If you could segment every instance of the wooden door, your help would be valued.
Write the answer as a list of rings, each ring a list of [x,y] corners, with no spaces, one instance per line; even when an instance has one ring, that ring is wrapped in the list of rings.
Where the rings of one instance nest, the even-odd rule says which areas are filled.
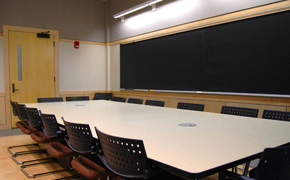
[[[38,38],[36,33],[9,31],[9,53],[10,75],[10,90],[11,100],[20,103],[30,103],[37,102],[37,97],[53,97],[55,92],[54,67],[54,40],[53,35],[50,35],[50,38]],[[18,119],[12,116],[12,127],[15,127],[15,123]]]

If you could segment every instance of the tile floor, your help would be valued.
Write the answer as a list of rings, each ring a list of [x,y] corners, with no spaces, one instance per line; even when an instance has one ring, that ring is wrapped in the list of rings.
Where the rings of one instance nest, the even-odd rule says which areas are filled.
[[[23,135],[23,134],[19,128],[14,128],[12,129],[6,129],[0,130],[0,137],[12,136],[19,135]]]

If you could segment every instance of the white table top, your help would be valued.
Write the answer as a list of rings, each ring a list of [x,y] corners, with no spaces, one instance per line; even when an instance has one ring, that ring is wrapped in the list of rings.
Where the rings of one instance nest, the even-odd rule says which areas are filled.
[[[35,107],[42,111],[42,113],[55,114],[59,123],[63,124],[61,117],[68,121],[72,122],[85,123],[90,125],[92,133],[96,138],[95,126],[100,130],[110,135],[143,140],[148,158],[187,172],[193,174],[197,174],[261,152],[267,147],[275,147],[290,142],[290,122],[279,121],[228,115],[213,113],[193,111],[142,105],[101,100],[93,101],[80,101],[49,103],[34,103],[26,104],[27,107]],[[189,127],[182,127],[177,125],[180,123],[195,123],[197,126]]]

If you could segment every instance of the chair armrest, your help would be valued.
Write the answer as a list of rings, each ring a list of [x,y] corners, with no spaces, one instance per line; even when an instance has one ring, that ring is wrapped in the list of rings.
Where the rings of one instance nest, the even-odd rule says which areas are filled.
[[[241,175],[228,171],[222,171],[224,172],[219,172],[224,176],[231,178],[229,179],[238,180],[255,180],[255,179]]]

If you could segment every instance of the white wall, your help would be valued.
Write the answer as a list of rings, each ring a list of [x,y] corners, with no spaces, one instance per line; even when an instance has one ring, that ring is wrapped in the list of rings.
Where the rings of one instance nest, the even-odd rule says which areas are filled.
[[[105,46],[99,45],[84,44],[80,44],[79,49],[74,49],[73,43],[67,42],[60,42],[59,64],[60,78],[60,91],[68,91],[91,90],[102,90],[106,89],[106,69]]]
[[[115,14],[139,4],[145,1],[135,0],[122,0],[122,4],[119,0],[110,0],[109,28],[110,36],[110,41],[114,41],[138,35],[174,26],[192,22],[199,20],[208,18],[228,13],[250,8],[259,6],[271,3],[280,1],[282,0],[212,0],[168,0],[158,3],[156,11],[151,11],[150,7],[145,8],[129,15],[125,15],[125,21],[121,23],[120,19],[114,19],[113,16]]]
[[[3,38],[4,37],[0,36],[0,92],[4,92],[4,75],[3,60]]]
[[[120,45],[113,45],[115,46],[110,46],[109,53],[110,51],[109,62],[110,66],[108,74],[110,75],[108,77],[109,81],[109,89],[112,90],[119,90],[120,88]]]

